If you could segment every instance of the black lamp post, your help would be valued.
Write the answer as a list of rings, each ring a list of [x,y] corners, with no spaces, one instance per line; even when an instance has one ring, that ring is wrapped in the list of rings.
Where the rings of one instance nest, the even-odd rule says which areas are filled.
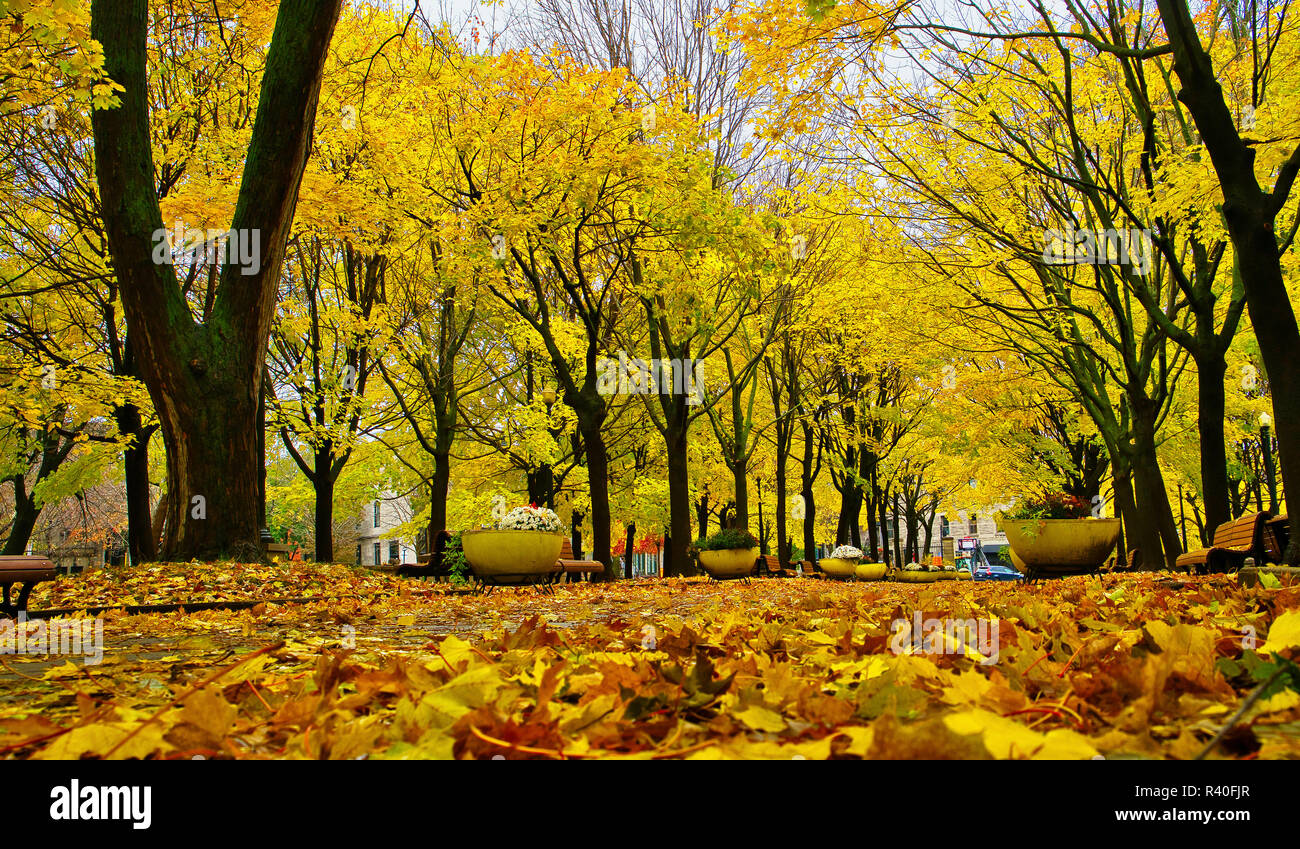
[[[550,464],[546,463],[542,465],[541,469],[544,492],[544,506],[551,510],[555,510],[555,489],[554,474]],[[548,426],[548,431],[554,443],[558,438],[559,434],[556,428],[550,426],[552,410],[557,398],[556,390],[551,387],[545,387],[541,393],[546,407]]]
[[[1264,465],[1265,478],[1269,495],[1269,512],[1274,515],[1278,514],[1275,473],[1273,462],[1270,428],[1272,419],[1266,412],[1259,415],[1261,446]]]
[[[767,555],[766,536],[764,529],[762,489],[762,478],[756,475],[756,483],[758,499],[758,522],[760,545],[760,554]]]

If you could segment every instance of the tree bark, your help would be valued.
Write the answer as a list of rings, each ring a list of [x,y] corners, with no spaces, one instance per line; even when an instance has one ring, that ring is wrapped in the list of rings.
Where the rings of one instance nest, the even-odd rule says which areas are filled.
[[[157,560],[157,538],[154,531],[150,505],[150,493],[148,445],[154,429],[143,427],[140,410],[135,405],[127,404],[114,408],[114,417],[120,434],[129,437],[131,441],[125,449],[123,458],[127,519],[128,551],[132,565]]]
[[[314,122],[322,70],[342,2],[284,0],[279,7],[232,226],[239,239],[258,234],[257,270],[225,265],[205,324],[196,324],[171,266],[154,261],[155,243],[164,229],[155,186],[146,71],[147,67],[148,0],[92,0],[91,35],[103,46],[107,73],[123,87],[120,107],[92,112],[97,177],[112,268],[120,281],[123,310],[143,381],[156,408],[167,453],[168,502],[163,555],[171,559],[212,558],[226,554],[261,559],[259,503],[261,462],[255,431],[264,360],[285,249]]]
[[[1202,490],[1207,525],[1215,527],[1230,520],[1225,423],[1226,396],[1224,387],[1227,365],[1222,352],[1197,358],[1198,402],[1197,419],[1200,444],[1200,463]]]
[[[1283,275],[1275,225],[1276,217],[1285,205],[1300,167],[1300,147],[1281,165],[1272,193],[1261,188],[1255,173],[1256,149],[1239,134],[1211,60],[1204,48],[1186,0],[1156,0],[1173,53],[1173,68],[1182,87],[1177,96],[1191,113],[1216,172],[1224,199],[1223,214],[1238,262],[1239,271],[1246,290],[1247,307],[1265,365],[1272,395],[1282,481],[1287,493],[1300,486],[1300,332]],[[1292,535],[1285,560],[1293,566],[1300,562],[1300,535]]]

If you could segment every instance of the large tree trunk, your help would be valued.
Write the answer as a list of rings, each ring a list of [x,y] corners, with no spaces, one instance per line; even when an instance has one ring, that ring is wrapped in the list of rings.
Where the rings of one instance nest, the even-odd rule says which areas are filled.
[[[1225,424],[1225,412],[1226,402],[1224,384],[1227,366],[1222,352],[1197,359],[1198,383],[1198,403],[1197,418],[1200,443],[1200,467],[1206,523],[1212,527],[1230,521]]]
[[[747,459],[732,460],[731,467],[735,497],[734,527],[749,530],[747,475]]]
[[[127,521],[128,552],[132,564],[151,562],[157,559],[157,547],[150,507],[150,493],[148,445],[154,428],[143,428],[140,411],[135,405],[127,404],[114,408],[114,416],[120,434],[129,437],[131,441],[125,449],[123,458]]]
[[[1222,209],[1246,292],[1248,310],[1268,375],[1273,403],[1283,485],[1288,494],[1300,485],[1300,334],[1281,267],[1275,222],[1289,195],[1300,166],[1300,148],[1296,148],[1279,170],[1272,193],[1261,188],[1255,173],[1256,149],[1239,135],[1211,59],[1204,48],[1186,0],[1156,0],[1173,53],[1173,67],[1182,87],[1177,97],[1190,111],[1216,172],[1224,199]],[[1286,557],[1288,564],[1300,564],[1300,535],[1292,535]]]
[[[590,500],[593,531],[591,559],[602,563],[605,567],[604,571],[593,575],[596,580],[615,581],[618,577],[613,568],[611,528],[612,519],[609,498],[608,459],[602,432],[598,423],[583,429],[583,438],[587,463]]]
[[[434,540],[437,534],[447,528],[447,501],[451,473],[450,464],[450,451],[445,452],[437,452],[432,455],[434,468],[431,484],[430,518],[428,527],[429,539]]]
[[[250,559],[263,557],[258,533],[262,460],[256,430],[264,360],[282,263],[314,121],[322,70],[342,1],[284,0],[279,6],[231,229],[241,239],[257,235],[256,270],[227,264],[222,270],[206,325],[196,324],[170,264],[155,262],[155,243],[164,229],[156,193],[146,73],[149,6],[148,0],[92,0],[91,35],[103,46],[107,73],[122,86],[120,107],[92,112],[97,176],[112,267],[120,282],[123,310],[143,381],[157,410],[167,451],[168,501],[163,554],[172,559],[211,558],[227,554]]]
[[[680,429],[673,419],[667,423],[666,447],[669,494],[670,523],[667,545],[667,555],[664,572],[665,577],[689,576],[696,571],[686,555],[691,539],[691,508],[689,486],[689,476],[685,424],[681,423]],[[703,509],[707,511],[707,493],[703,498]],[[702,524],[701,529],[702,534],[707,526]]]
[[[335,478],[333,472],[333,441],[326,439],[316,449],[314,459],[314,472],[312,478],[315,496],[314,513],[315,541],[315,560],[320,563],[331,563],[334,559],[334,551],[332,535],[333,527],[333,505]]]

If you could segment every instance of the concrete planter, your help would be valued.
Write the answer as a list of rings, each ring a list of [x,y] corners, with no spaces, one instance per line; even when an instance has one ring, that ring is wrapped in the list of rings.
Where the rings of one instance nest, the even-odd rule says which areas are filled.
[[[855,577],[858,561],[846,559],[826,557],[819,559],[818,563],[823,572],[829,577],[845,579]]]
[[[704,550],[698,552],[699,565],[712,577],[719,580],[747,576],[753,572],[759,553],[759,548]]]
[[[1006,535],[1011,550],[1013,566],[1027,574],[1041,576],[1083,574],[1093,572],[1102,565],[1115,547],[1121,530],[1120,519],[1046,519],[1002,520],[999,525]]]
[[[878,581],[884,579],[887,572],[887,566],[883,563],[874,563],[862,562],[857,564],[855,571],[855,575],[859,580],[868,581]]]
[[[505,530],[485,529],[462,532],[462,543],[464,554],[475,576],[499,582],[503,579],[518,578],[521,582],[556,570],[564,539],[562,534],[530,530]]]

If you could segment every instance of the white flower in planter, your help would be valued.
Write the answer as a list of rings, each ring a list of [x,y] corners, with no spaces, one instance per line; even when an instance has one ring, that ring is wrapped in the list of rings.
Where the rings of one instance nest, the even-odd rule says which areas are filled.
[[[562,530],[562,524],[557,514],[547,508],[541,507],[523,506],[512,510],[498,520],[498,529],[532,530],[559,534]]]
[[[840,545],[829,556],[834,559],[855,560],[860,560],[864,556],[862,550],[850,545]]]

